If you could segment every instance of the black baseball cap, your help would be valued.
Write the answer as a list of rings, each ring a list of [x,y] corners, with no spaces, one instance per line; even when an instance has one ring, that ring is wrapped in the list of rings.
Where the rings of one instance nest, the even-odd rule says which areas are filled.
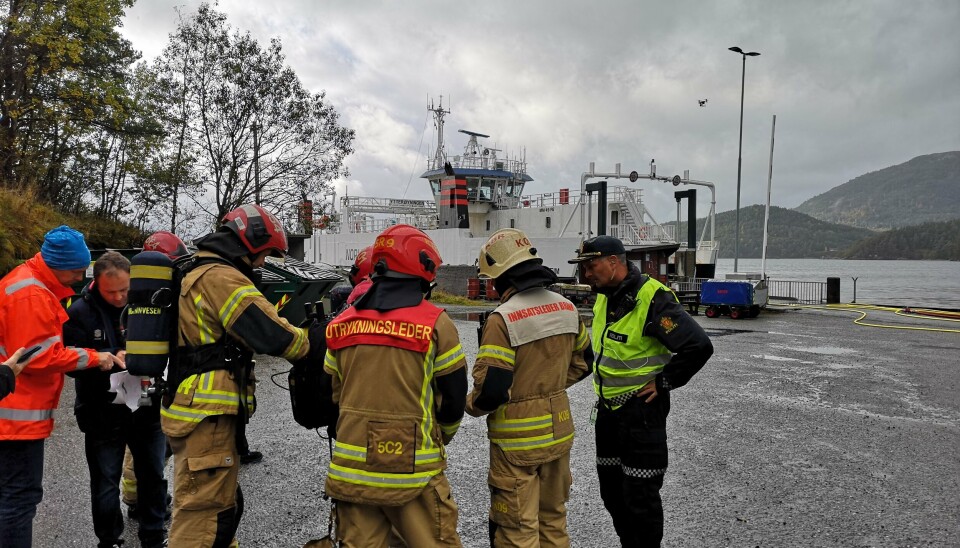
[[[573,264],[584,262],[595,258],[614,255],[621,255],[626,253],[625,249],[621,241],[615,237],[604,235],[600,235],[582,242],[578,251],[578,256],[574,259],[568,260],[568,263]]]

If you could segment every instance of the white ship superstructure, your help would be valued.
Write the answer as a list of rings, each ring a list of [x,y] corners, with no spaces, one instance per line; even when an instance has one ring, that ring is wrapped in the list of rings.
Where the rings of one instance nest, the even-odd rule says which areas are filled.
[[[392,224],[407,223],[423,229],[437,244],[445,265],[475,265],[481,245],[497,230],[508,227],[522,229],[533,242],[544,262],[561,276],[574,276],[574,267],[566,262],[574,256],[582,239],[595,235],[601,213],[606,221],[606,233],[621,238],[629,254],[646,249],[686,246],[686,241],[679,241],[673,224],[662,224],[669,219],[657,219],[643,204],[642,189],[634,186],[611,184],[606,190],[605,208],[599,203],[597,191],[589,192],[591,179],[653,180],[681,185],[702,185],[711,189],[711,205],[707,223],[696,243],[698,276],[712,276],[716,257],[716,244],[713,240],[714,191],[712,183],[691,180],[687,177],[657,177],[652,162],[649,174],[639,175],[636,171],[621,174],[619,166],[612,173],[596,173],[592,165],[582,176],[579,189],[559,188],[555,192],[527,195],[523,193],[525,184],[533,180],[527,173],[525,159],[501,157],[502,151],[482,145],[484,134],[462,130],[469,138],[462,155],[446,156],[443,139],[444,111],[442,105],[436,108],[428,107],[434,114],[438,137],[438,149],[421,176],[431,184],[434,200],[346,196],[340,198],[337,210],[323,229],[317,230],[305,244],[305,260],[346,266],[351,264],[359,251],[372,244],[376,235]]]

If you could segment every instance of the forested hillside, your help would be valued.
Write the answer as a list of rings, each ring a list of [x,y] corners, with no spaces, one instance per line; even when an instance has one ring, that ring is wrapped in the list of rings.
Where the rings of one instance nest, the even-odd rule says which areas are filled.
[[[34,192],[29,190],[17,192],[0,188],[0,276],[4,275],[16,265],[38,252],[47,231],[61,224],[68,224],[84,233],[88,245],[91,249],[140,247],[146,235],[134,227],[110,219],[87,213],[79,215],[64,214],[38,199]]]
[[[929,223],[899,229],[879,234],[858,242],[842,254],[842,258],[859,259],[902,259],[925,260],[960,260],[960,218],[952,221]]]
[[[767,258],[817,258],[836,255],[856,242],[875,234],[870,230],[825,222],[795,211],[779,207],[771,206],[770,215]],[[764,206],[754,205],[740,209],[741,232],[739,256],[743,258],[761,258],[763,234]],[[735,226],[736,211],[727,211],[716,215],[716,238],[720,243],[719,256],[723,258],[734,258]],[[703,232],[705,219],[698,219],[698,239]],[[686,223],[681,223],[682,234],[686,234]]]
[[[875,229],[887,229],[960,218],[960,151],[954,151],[920,156],[904,163],[862,175],[804,202],[795,210],[821,220],[853,226]]]

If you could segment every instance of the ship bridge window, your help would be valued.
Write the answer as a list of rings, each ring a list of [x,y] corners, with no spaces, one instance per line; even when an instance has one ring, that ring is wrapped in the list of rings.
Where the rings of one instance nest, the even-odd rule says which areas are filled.
[[[478,200],[478,196],[481,195],[480,190],[480,178],[476,177],[466,177],[467,195],[467,199],[473,201]]]
[[[434,179],[435,180],[430,180],[432,191],[435,197],[440,195],[440,180]]]
[[[520,198],[523,191],[524,183],[517,181],[511,181],[508,185],[507,196],[515,198]]]
[[[478,200],[481,201],[492,201],[496,195],[496,191],[495,189],[497,181],[492,179],[483,179],[480,184],[480,190]]]

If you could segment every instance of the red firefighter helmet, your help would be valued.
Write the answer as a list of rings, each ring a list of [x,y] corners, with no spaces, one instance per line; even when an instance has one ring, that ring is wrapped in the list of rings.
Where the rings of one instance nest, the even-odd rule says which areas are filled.
[[[437,271],[443,261],[433,241],[422,231],[410,225],[399,224],[390,227],[382,232],[376,239],[373,248],[371,259],[374,271],[378,276],[397,277],[418,277],[430,283],[435,280]]]
[[[251,255],[255,255],[265,250],[270,250],[271,255],[282,258],[288,251],[287,239],[283,227],[275,216],[258,205],[247,204],[238,207],[225,215],[222,221],[224,227],[228,228],[238,236]]]
[[[162,253],[172,260],[189,254],[185,244],[180,238],[171,232],[167,231],[157,231],[149,236],[144,242],[143,247],[143,251],[154,251]]]
[[[359,252],[355,259],[354,265],[350,268],[349,278],[352,285],[356,286],[371,274],[373,267],[372,257],[374,246],[371,245]]]

